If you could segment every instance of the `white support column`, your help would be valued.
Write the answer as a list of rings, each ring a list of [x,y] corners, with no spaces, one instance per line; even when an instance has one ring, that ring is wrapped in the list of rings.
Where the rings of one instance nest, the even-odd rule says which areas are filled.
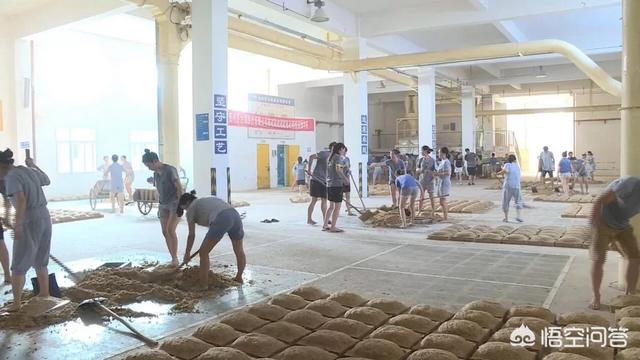
[[[33,110],[34,106],[32,68],[32,44],[30,40],[18,39],[14,41],[14,95],[15,93],[13,118],[5,119],[5,122],[14,122],[17,146],[12,149],[16,156],[16,162],[23,165],[25,158],[25,149],[31,149],[31,156],[37,159],[33,127]]]
[[[637,139],[640,135],[640,1],[623,0],[623,45],[622,68],[622,78],[623,90],[621,108],[621,176],[640,176],[640,143]]]
[[[180,158],[179,151],[179,128],[178,69],[180,53],[185,43],[179,37],[176,25],[170,22],[165,13],[156,17],[156,61],[158,78],[157,91],[158,141],[159,145],[158,152],[163,162],[179,167]]]
[[[423,67],[418,70],[418,133],[419,147],[427,145],[435,149],[436,147],[435,129],[436,121],[436,100],[435,77],[435,71],[433,67]]]
[[[227,53],[228,49],[227,32],[228,0],[194,0],[192,6],[193,80],[194,136],[194,182],[196,191],[203,196],[210,194],[230,202],[230,189],[228,182],[230,174],[229,161],[229,144],[227,123]]]
[[[357,73],[344,73],[343,95],[344,107],[344,142],[348,149],[348,156],[350,159],[354,178],[363,195],[368,197],[367,174],[368,148],[369,141],[368,130],[368,105],[367,72],[359,72]],[[365,49],[367,45],[365,39],[351,39],[344,42],[345,56],[353,59],[366,57]]]
[[[461,91],[462,93],[461,116],[462,124],[461,123],[462,141],[462,150],[468,148],[475,152],[475,139],[474,135],[475,125],[475,89],[470,86],[463,86]]]
[[[483,146],[485,150],[494,152],[495,148],[495,141],[496,137],[495,126],[495,116],[492,115],[490,116],[481,117],[484,134],[483,138],[484,138]],[[495,99],[493,94],[482,95],[482,110],[495,110]]]

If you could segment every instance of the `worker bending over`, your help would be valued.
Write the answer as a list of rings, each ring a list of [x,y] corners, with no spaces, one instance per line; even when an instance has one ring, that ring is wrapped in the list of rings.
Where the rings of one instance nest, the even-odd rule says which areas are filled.
[[[597,311],[600,307],[600,289],[603,277],[603,269],[610,243],[614,243],[616,248],[628,261],[626,272],[626,295],[635,293],[638,277],[640,256],[637,243],[631,226],[629,222],[631,218],[640,212],[640,177],[624,177],[614,181],[607,186],[603,193],[593,204],[593,212],[591,217],[592,235],[590,247],[590,255],[592,262],[591,272],[593,296],[591,308]]]

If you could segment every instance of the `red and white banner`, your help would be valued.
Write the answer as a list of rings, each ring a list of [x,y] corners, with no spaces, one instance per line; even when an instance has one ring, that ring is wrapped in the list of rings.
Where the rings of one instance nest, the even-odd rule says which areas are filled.
[[[315,122],[313,118],[292,118],[269,116],[229,110],[228,113],[228,126],[237,127],[277,130],[300,131],[314,131],[315,127]]]

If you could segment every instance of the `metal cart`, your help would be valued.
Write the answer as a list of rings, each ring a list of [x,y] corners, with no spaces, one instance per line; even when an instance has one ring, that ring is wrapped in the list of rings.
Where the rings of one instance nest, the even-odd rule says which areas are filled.
[[[145,189],[136,189],[133,195],[133,199],[137,204],[138,209],[142,215],[148,215],[151,211],[153,209],[154,205],[159,203],[159,196],[157,190],[154,188],[149,188]]]
[[[100,200],[108,199],[110,194],[110,180],[98,180],[91,189],[89,193],[89,200],[91,208],[95,210],[99,199]]]

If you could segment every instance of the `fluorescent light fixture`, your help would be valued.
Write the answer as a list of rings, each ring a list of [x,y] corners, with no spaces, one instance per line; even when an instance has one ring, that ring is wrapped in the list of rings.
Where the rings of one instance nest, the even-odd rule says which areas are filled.
[[[541,66],[540,65],[538,73],[534,76],[537,78],[546,78],[548,75],[543,71],[543,67]]]
[[[324,1],[320,0],[315,0],[311,1],[307,0],[307,3],[311,4],[312,2],[316,9],[310,19],[311,21],[318,22],[324,22],[329,21],[329,18],[325,11],[324,12],[323,6],[325,5]]]

